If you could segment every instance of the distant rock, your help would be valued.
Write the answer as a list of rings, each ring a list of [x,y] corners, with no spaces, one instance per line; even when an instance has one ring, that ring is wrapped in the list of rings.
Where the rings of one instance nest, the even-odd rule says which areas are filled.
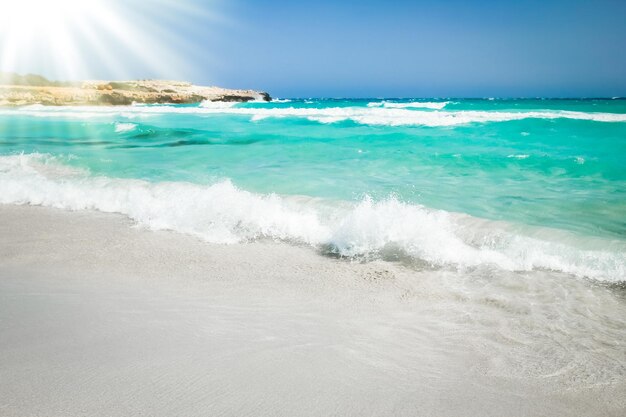
[[[159,80],[108,81],[60,82],[50,81],[41,76],[32,74],[24,75],[0,73],[0,106],[18,106],[35,104],[52,105],[129,105],[133,103],[158,104],[192,104],[204,101],[226,101],[235,102],[260,101],[271,101],[269,93],[250,90],[236,90],[213,87],[195,86],[188,82]]]

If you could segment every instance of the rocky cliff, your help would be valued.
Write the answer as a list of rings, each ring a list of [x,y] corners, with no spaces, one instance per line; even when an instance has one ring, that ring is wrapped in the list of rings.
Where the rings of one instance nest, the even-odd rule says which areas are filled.
[[[0,106],[17,106],[34,104],[53,105],[129,105],[133,103],[155,104],[160,103],[185,104],[199,103],[206,100],[211,101],[230,101],[243,102],[255,100],[271,101],[268,93],[251,90],[235,90],[216,87],[206,87],[193,85],[189,82],[157,80],[112,81],[56,82],[49,81],[40,76],[32,75],[0,74]]]

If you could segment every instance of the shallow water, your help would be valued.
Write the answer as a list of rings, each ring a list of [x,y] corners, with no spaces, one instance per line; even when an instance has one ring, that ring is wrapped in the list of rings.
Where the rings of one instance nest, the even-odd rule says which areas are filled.
[[[239,412],[243,414],[317,415],[322,414],[412,416],[422,414],[461,416],[621,416],[626,405],[623,394],[626,383],[626,304],[620,287],[546,271],[508,272],[487,264],[461,271],[406,268],[386,261],[352,262],[319,256],[310,249],[276,242],[212,246],[180,233],[142,231],[122,216],[88,211],[71,212],[46,208],[0,205],[0,317],[10,317],[0,321],[0,362],[5,376],[0,381],[6,416],[42,414],[75,415],[90,410],[89,415],[129,415],[129,410],[144,409],[154,415],[169,414],[202,415]]]
[[[366,259],[403,260],[421,267],[463,270],[488,265],[507,271],[551,271],[609,282],[622,282],[626,274],[626,109],[625,100],[290,100],[243,104],[207,103],[197,106],[51,107],[34,106],[0,110],[0,202],[39,204],[72,209],[92,208],[125,214],[152,229],[171,229],[198,236],[213,243],[233,243],[268,238],[313,246],[326,253]]]
[[[172,398],[192,398],[199,415],[216,406],[205,393],[231,386],[249,388],[223,400],[227,409],[242,409],[275,398],[283,414],[303,414],[324,404],[329,413],[362,414],[353,404],[384,414],[415,415],[415,409],[439,409],[443,398],[449,415],[620,415],[626,370],[626,101],[620,100],[300,100],[240,104],[206,103],[200,106],[54,107],[35,106],[0,110],[0,203],[38,205],[73,210],[91,209],[122,214],[148,229],[178,231],[219,245],[207,245],[177,233],[153,233],[132,229],[122,216],[1,206],[0,229],[5,313],[32,324],[32,334],[6,320],[9,329],[5,359],[12,384],[4,388],[20,405],[35,379],[70,409],[94,405],[94,398],[124,399],[132,405],[145,396],[147,404],[163,410]],[[166,367],[167,379],[157,372],[150,379],[173,385],[163,404],[154,402],[163,392],[143,383],[144,371],[121,366],[142,389],[130,397],[108,381],[120,379],[117,371],[80,373],[86,364],[99,363],[101,352],[117,352],[123,363]],[[59,377],[57,360],[30,369],[38,375],[23,378],[24,366],[59,350],[72,373]],[[112,328],[103,330],[97,350],[74,342],[92,334],[100,310],[105,311]],[[88,381],[79,398],[57,381],[81,381]],[[50,331],[52,343],[32,344],[29,337]],[[44,410],[54,409],[56,403],[45,399],[32,403]],[[268,377],[282,388],[267,385]],[[109,337],[119,330],[125,337]]]

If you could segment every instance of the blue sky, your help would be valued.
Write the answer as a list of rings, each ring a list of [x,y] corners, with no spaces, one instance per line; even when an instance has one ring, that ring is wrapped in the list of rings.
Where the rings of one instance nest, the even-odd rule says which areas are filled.
[[[562,1],[556,0],[484,1],[332,1],[240,0],[233,3],[224,11],[238,23],[236,27],[225,27],[218,41],[208,42],[225,65],[214,69],[215,82],[226,85],[264,88],[279,96],[554,96],[603,96],[626,95],[626,1]]]
[[[155,56],[148,67],[143,55],[135,54],[119,40],[110,44],[106,56],[96,55],[85,42],[81,50],[85,60],[96,63],[106,60],[124,63],[125,75],[136,78],[164,76],[189,79],[196,83],[266,90],[278,97],[362,97],[617,96],[626,96],[626,0],[558,0],[483,1],[323,0],[316,1],[260,0],[183,0],[184,6],[158,9],[169,0],[128,0],[134,5],[126,10],[130,23],[139,22],[145,35],[146,48],[158,55],[159,46],[168,46],[176,52],[176,59]],[[86,78],[110,78],[114,76],[107,65],[91,66],[88,73],[79,73]],[[32,68],[49,74],[45,63]]]

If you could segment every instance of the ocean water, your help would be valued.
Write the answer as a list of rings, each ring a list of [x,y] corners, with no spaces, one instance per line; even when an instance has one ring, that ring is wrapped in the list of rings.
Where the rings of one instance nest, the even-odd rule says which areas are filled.
[[[36,106],[0,109],[0,203],[41,205],[75,210],[88,209],[124,213],[142,226],[191,234],[209,242],[229,244],[269,239],[313,247],[322,254],[367,261],[376,259],[405,263],[419,269],[470,271],[480,268],[517,272],[539,271],[612,283],[626,280],[626,101],[621,99],[573,100],[510,99],[364,100],[302,99],[244,103],[203,103],[197,106],[145,105],[122,107],[50,107]]]

